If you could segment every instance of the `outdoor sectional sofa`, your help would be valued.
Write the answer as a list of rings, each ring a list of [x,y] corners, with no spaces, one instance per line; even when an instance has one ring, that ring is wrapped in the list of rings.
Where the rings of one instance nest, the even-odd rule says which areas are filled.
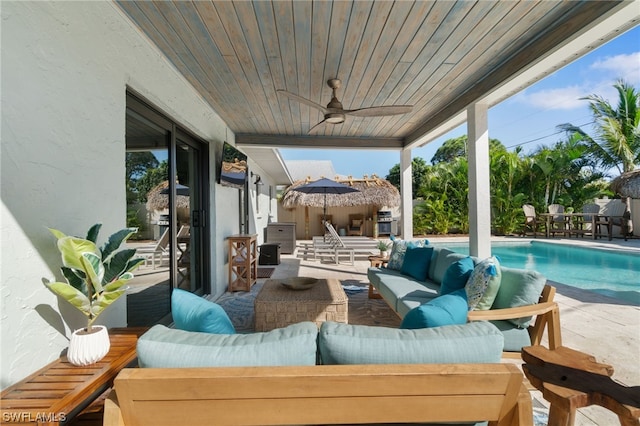
[[[501,278],[495,299],[487,310],[472,310],[467,313],[467,321],[488,320],[499,329],[504,337],[504,351],[518,357],[522,347],[540,344],[545,330],[548,330],[548,344],[551,349],[561,346],[561,337],[558,306],[553,300],[556,289],[546,283],[546,278],[537,272],[500,266]],[[479,264],[479,259],[454,252],[446,248],[427,245],[431,257],[426,260],[426,278],[422,280],[415,278],[406,272],[406,264],[400,269],[388,267],[369,267],[367,274],[371,286],[401,318],[405,318],[409,313],[422,305],[435,301],[441,294],[445,275],[450,274],[460,262],[472,260],[474,265]]]
[[[330,322],[323,323],[320,329],[313,322],[304,322],[267,332],[247,334],[217,334],[180,330],[157,325],[140,337],[138,344],[139,368],[124,369],[114,381],[114,390],[105,403],[104,425],[245,424],[323,424],[461,422],[489,421],[491,425],[531,425],[533,420],[531,397],[524,384],[523,375],[514,364],[500,362],[504,338],[497,328],[488,322],[481,321],[477,323],[416,330],[354,325]]]

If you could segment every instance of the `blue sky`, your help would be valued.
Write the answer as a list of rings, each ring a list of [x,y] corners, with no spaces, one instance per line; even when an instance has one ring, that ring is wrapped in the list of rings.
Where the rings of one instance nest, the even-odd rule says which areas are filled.
[[[565,123],[577,125],[588,131],[592,117],[588,107],[588,102],[579,98],[593,94],[600,95],[616,106],[616,92],[612,85],[621,78],[640,89],[640,27],[636,27],[560,70],[499,104],[489,110],[489,137],[499,139],[508,149],[521,145],[525,154],[542,145],[551,145],[564,138],[564,134],[558,132],[556,126]],[[281,155],[286,160],[331,160],[337,173],[357,177],[374,174],[384,177],[388,174],[389,169],[400,162],[400,153],[393,151],[370,151],[295,149],[280,149]],[[466,123],[429,144],[413,150],[412,157],[422,157],[428,164],[436,150],[448,139],[466,134]]]

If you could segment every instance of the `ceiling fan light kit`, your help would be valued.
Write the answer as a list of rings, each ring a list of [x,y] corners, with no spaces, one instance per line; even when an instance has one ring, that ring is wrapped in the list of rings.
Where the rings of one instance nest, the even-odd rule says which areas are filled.
[[[339,124],[344,122],[347,114],[360,117],[367,117],[384,116],[404,114],[411,112],[413,107],[409,105],[377,106],[352,110],[345,110],[337,97],[336,90],[341,87],[341,81],[338,79],[330,79],[326,82],[332,90],[332,97],[326,108],[310,100],[285,90],[277,90],[277,92],[306,105],[320,110],[324,115],[324,120],[312,127],[309,131],[310,133],[325,123],[334,124]]]

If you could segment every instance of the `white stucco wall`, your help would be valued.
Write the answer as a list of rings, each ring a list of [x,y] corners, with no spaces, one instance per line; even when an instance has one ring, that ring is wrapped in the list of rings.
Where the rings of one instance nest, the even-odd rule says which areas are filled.
[[[44,286],[42,280],[58,278],[59,256],[47,227],[54,227],[70,234],[83,235],[92,223],[103,222],[102,238],[125,225],[125,95],[127,85],[145,97],[165,113],[210,143],[211,181],[215,182],[215,158],[222,141],[234,139],[217,114],[206,105],[193,89],[139,32],[112,2],[1,2],[2,25],[1,102],[2,111],[0,232],[2,240],[0,271],[0,386],[4,388],[58,357],[68,344],[65,334],[82,324],[80,316],[63,301],[59,302]],[[215,288],[225,288],[223,237],[237,231],[237,191],[211,184],[210,228],[212,245],[211,267]],[[126,305],[119,301],[100,319],[109,326],[126,326]]]

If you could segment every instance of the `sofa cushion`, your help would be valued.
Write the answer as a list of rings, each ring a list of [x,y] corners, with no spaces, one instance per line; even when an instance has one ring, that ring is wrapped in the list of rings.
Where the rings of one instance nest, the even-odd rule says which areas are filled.
[[[445,273],[450,265],[457,261],[462,259],[469,256],[468,255],[457,253],[443,247],[439,252],[439,253],[435,261],[436,262],[432,272],[434,274],[428,277],[437,284],[441,284],[444,277]]]
[[[501,269],[502,274],[501,285],[491,309],[498,309],[532,305],[538,303],[542,291],[546,282],[546,278],[541,274],[535,271],[503,267]],[[519,327],[524,328],[528,327],[531,322],[532,317],[525,317],[508,320],[513,324]]]
[[[496,321],[489,321],[500,330],[504,338],[504,351],[513,352],[521,352],[522,348],[531,345],[531,339],[528,330],[516,327],[508,320],[494,320]]]
[[[488,322],[477,322],[465,324],[412,330],[373,326],[353,325],[331,322],[325,322],[321,325],[318,342],[320,357],[323,364],[382,364],[425,363],[491,363],[500,362],[503,348],[503,336],[497,328]]]
[[[261,333],[224,335],[192,332],[168,328],[162,325],[155,325],[140,337],[137,344],[138,363],[140,367],[161,368],[208,367],[221,366],[272,366],[295,365],[316,365],[318,327],[312,322],[302,322],[287,327]]]
[[[440,294],[445,295],[464,288],[474,268],[474,263],[471,257],[468,256],[456,261],[449,266],[445,272],[441,284]]]
[[[501,273],[499,260],[494,255],[478,263],[471,274],[465,288],[469,306],[469,310],[486,310],[490,309],[495,299],[501,283]]]
[[[400,328],[407,329],[414,329],[434,327],[457,324],[465,324],[467,320],[468,306],[464,289],[460,289],[452,293],[440,296],[411,310],[403,319]]]
[[[433,250],[433,247],[415,247],[409,246],[406,251],[401,269],[401,273],[408,275],[421,281],[426,281]]]
[[[393,245],[391,251],[387,265],[387,268],[400,271],[404,261],[404,257],[408,246],[417,247],[423,247],[428,245],[428,240],[423,240],[409,241],[396,238],[392,236]]]
[[[369,281],[378,291],[384,299],[395,311],[399,311],[404,300],[420,300],[418,304],[423,303],[438,296],[439,286],[431,282],[422,282],[408,276],[404,275],[399,271],[392,270],[387,268],[375,268],[373,267],[368,269],[367,274]]]
[[[173,289],[171,296],[171,307],[173,320],[176,328],[181,330],[210,333],[223,334],[231,334],[235,333],[235,329],[227,314],[222,307],[201,297],[187,291],[179,289]]]

